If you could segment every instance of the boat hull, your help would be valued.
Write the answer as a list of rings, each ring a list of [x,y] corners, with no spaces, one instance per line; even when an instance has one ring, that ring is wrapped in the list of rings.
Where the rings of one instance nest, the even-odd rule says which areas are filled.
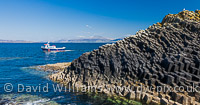
[[[52,49],[40,48],[44,51],[47,52],[64,52],[65,50],[65,48]]]

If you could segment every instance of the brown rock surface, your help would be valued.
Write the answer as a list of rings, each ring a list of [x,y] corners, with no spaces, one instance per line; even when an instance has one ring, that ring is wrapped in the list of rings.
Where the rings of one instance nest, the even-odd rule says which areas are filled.
[[[50,64],[39,66],[38,66],[40,69],[45,71],[48,70],[62,71],[63,70],[71,64],[71,62],[65,62],[67,63],[62,63]]]

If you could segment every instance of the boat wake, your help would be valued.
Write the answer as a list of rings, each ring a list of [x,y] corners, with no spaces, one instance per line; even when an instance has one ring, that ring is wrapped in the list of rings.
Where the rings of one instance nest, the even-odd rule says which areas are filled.
[[[75,51],[73,50],[65,50],[65,52],[70,51]]]

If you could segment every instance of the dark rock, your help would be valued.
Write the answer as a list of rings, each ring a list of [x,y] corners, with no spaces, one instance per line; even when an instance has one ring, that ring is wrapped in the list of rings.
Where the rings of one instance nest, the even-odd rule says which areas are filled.
[[[165,17],[162,22],[153,25],[149,27],[145,30],[141,30],[134,35],[129,37],[127,37],[122,40],[118,41],[114,44],[109,44],[99,47],[99,49],[88,53],[85,53],[78,58],[72,61],[72,64],[65,70],[64,74],[69,76],[65,79],[66,85],[73,78],[78,77],[83,79],[79,79],[79,83],[85,84],[89,81],[95,81],[98,85],[102,84],[106,85],[106,83],[127,86],[131,84],[143,83],[145,85],[149,86],[153,85],[158,86],[192,86],[193,83],[197,83],[199,86],[200,79],[199,74],[200,76],[200,40],[200,22],[199,15],[200,11],[194,12],[185,10],[177,14],[170,14]],[[169,95],[173,101],[177,104],[179,103],[183,104],[192,103],[190,98],[192,94],[184,95],[180,95],[174,92]],[[135,92],[135,99],[140,99],[144,97],[147,102],[149,102],[149,98],[147,96],[143,96],[139,92]],[[160,99],[161,104],[168,104],[168,100],[163,96],[161,100]],[[196,94],[194,104],[195,102],[200,103],[200,96]],[[93,78],[93,74],[97,74],[96,79]],[[122,81],[121,83],[113,81]],[[186,102],[187,98],[190,101]],[[134,98],[131,94],[130,97]],[[70,75],[72,77],[69,79]],[[72,72],[76,74],[70,73]],[[138,82],[134,82],[134,80]]]

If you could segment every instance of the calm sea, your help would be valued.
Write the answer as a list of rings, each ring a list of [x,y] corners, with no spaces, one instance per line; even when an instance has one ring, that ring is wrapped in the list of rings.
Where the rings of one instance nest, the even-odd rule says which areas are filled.
[[[90,100],[85,99],[80,95],[75,94],[72,92],[54,92],[52,85],[56,84],[51,81],[47,78],[48,72],[46,72],[35,70],[28,67],[47,64],[51,64],[61,62],[70,62],[74,59],[79,57],[82,54],[86,52],[91,51],[94,49],[96,49],[100,46],[104,44],[104,43],[60,43],[54,44],[58,47],[62,47],[65,46],[68,51],[64,52],[50,53],[44,53],[40,48],[43,44],[38,43],[24,44],[13,44],[9,43],[11,44],[0,44],[0,102],[3,101],[9,101],[15,103],[19,103],[21,102],[29,104],[34,103],[34,104],[41,103],[45,104],[51,103],[68,104],[91,104]],[[49,86],[50,85],[48,88],[48,92],[40,91],[32,91],[27,92],[28,86],[42,87],[47,85],[47,82]],[[8,86],[4,84],[6,84],[7,82]],[[5,89],[9,89],[7,90],[5,92]]]

